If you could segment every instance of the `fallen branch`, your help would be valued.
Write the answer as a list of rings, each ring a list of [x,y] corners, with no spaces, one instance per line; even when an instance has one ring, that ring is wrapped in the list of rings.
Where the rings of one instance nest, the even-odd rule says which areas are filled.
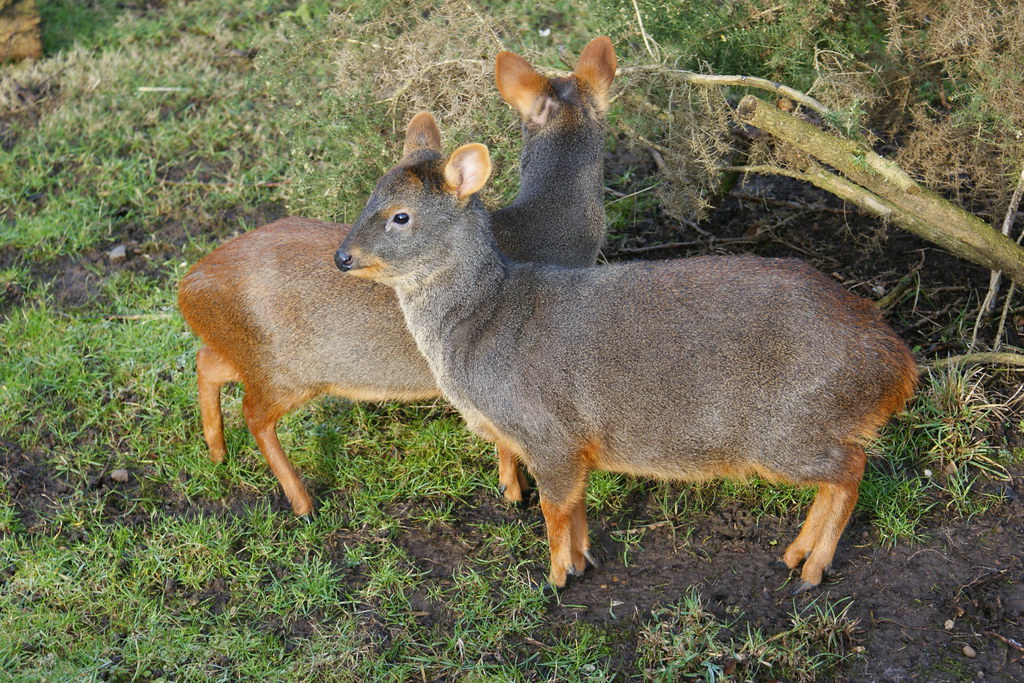
[[[752,166],[729,166],[723,170],[737,170],[750,173],[783,175],[807,182],[827,191],[856,206],[864,212],[886,220],[890,220],[901,227],[917,234],[929,231],[929,224],[913,214],[860,186],[836,174],[813,162],[809,162],[804,170],[800,171],[773,166],[756,165]]]
[[[670,77],[676,80],[693,85],[702,85],[748,87],[769,91],[786,97],[824,116],[830,116],[833,112],[819,101],[800,91],[786,85],[763,78],[738,75],[723,75],[705,74],[672,68],[659,64],[652,64],[620,68],[617,72],[620,76],[635,73],[651,73]]]
[[[943,367],[949,365],[975,365],[982,364],[1005,365],[1024,367],[1024,354],[1004,352],[978,352],[946,357],[947,358],[936,359],[924,365],[934,367]]]
[[[762,233],[759,233],[751,237],[719,238],[713,238],[706,240],[700,240],[671,242],[635,248],[622,248],[617,250],[614,254],[636,254],[649,253],[654,251],[693,247],[711,247],[723,244],[751,243],[760,241]]]
[[[901,227],[941,246],[952,253],[992,270],[1001,270],[1017,283],[1024,283],[1024,250],[980,219],[919,185],[895,164],[854,142],[831,135],[749,94],[741,100],[737,113],[740,120],[761,129],[843,173],[845,179],[812,163],[804,172],[810,181],[877,215],[889,218]]]

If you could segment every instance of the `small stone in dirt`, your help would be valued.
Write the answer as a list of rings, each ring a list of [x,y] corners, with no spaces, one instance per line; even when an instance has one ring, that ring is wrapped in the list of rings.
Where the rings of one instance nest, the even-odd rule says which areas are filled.
[[[953,619],[947,619],[944,624],[944,628],[946,631],[950,631],[954,628],[955,623]]]
[[[965,656],[972,659],[976,657],[977,653],[975,649],[969,645],[965,645],[962,651]]]
[[[117,264],[126,260],[127,256],[127,250],[125,245],[118,245],[110,250],[108,253],[108,259],[111,264]]]
[[[110,474],[110,478],[115,481],[121,483],[125,483],[129,481],[129,472],[125,469],[114,469]]]

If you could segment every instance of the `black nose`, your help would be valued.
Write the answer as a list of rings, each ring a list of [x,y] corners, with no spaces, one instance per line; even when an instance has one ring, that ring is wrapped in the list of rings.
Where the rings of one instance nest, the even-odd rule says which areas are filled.
[[[336,252],[334,258],[335,264],[342,272],[346,272],[350,270],[352,266],[352,256],[346,251],[339,248]]]

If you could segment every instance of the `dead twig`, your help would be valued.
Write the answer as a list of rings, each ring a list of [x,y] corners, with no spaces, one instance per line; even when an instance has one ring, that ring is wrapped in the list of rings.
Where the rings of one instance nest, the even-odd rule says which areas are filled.
[[[1004,352],[979,352],[962,354],[934,360],[925,366],[942,367],[955,364],[970,365],[984,364],[1005,365],[1024,367],[1024,354]]]
[[[975,348],[982,319],[986,314],[991,314],[994,309],[1001,282],[1002,271],[993,270],[990,274],[990,280],[988,290],[978,312],[975,323],[969,348],[973,350]],[[1003,235],[1009,237],[1021,199],[1024,194],[1024,168],[1022,168],[1019,180],[1008,206],[1001,230]],[[1006,317],[1006,308],[1005,305],[993,346],[994,349],[998,350],[1001,335],[1003,331]],[[1013,293],[1013,285],[1007,296],[1007,306]],[[1016,242],[1020,245],[1020,236]]]
[[[871,617],[872,623],[890,623],[898,626],[904,629],[911,630],[924,631],[942,633],[947,633],[944,630],[932,627],[913,627],[888,618],[874,617],[872,613]]]
[[[655,164],[659,171],[664,171],[665,167],[665,162],[663,157],[661,153],[656,149],[655,150],[653,147],[648,149]]]
[[[625,199],[634,197],[654,189],[658,186],[655,185],[653,186],[649,186],[628,194],[626,194],[615,192],[616,198],[613,200],[606,203],[606,206],[609,206]]]
[[[166,319],[172,317],[172,313],[166,312],[164,313],[142,314],[107,314],[103,316],[103,320],[149,320]]]
[[[845,207],[839,208],[826,206],[819,204],[810,204],[803,202],[766,197],[753,194],[737,192],[730,192],[731,197],[743,200],[761,203],[768,205],[777,206],[824,213],[830,213],[844,215],[851,213],[857,213],[866,215],[866,213],[857,207]],[[738,169],[743,167],[730,167],[734,169]]]
[[[1024,652],[1024,645],[1013,639],[1005,637],[992,631],[984,630],[981,633],[998,639],[1019,651]]]
[[[722,167],[722,171],[734,171],[744,173],[750,173],[768,175],[781,175],[800,180],[811,182],[810,178],[807,174],[778,166],[768,165],[730,165]]]
[[[617,127],[627,135],[641,142],[651,150],[656,151],[663,155],[670,153],[667,148],[655,142],[650,140],[638,132],[624,121],[620,120],[617,123]]]
[[[649,55],[652,59],[657,60],[657,57],[652,47],[646,31],[644,27],[641,14],[637,0],[633,0],[632,4],[634,8],[639,28],[645,47]]]
[[[1016,283],[1012,282],[1007,293],[994,340],[993,347],[993,351],[999,351],[1002,341],[1002,337],[1004,332],[1009,309],[1015,292]]]
[[[893,287],[890,291],[875,302],[877,307],[881,309],[887,309],[898,301],[903,295],[917,280],[918,267],[914,267],[916,268],[900,279]]]
[[[634,248],[623,248],[616,251],[616,254],[636,254],[647,253],[655,251],[691,247],[710,247],[721,244],[751,243],[760,241],[762,232],[758,232],[755,236],[751,237],[719,238],[712,238],[708,240],[698,240],[678,242],[671,242],[660,244]]]
[[[617,74],[626,75],[633,73],[648,73],[667,76],[692,85],[704,85],[750,87],[769,91],[789,98],[824,116],[828,116],[833,113],[830,109],[817,100],[800,91],[780,83],[757,77],[738,75],[721,75],[703,74],[685,70],[675,69],[659,64],[653,64],[619,68]]]

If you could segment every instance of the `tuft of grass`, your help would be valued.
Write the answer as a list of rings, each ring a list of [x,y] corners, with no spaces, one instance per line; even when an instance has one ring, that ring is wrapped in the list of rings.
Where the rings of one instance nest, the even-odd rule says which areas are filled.
[[[921,526],[927,514],[938,507],[963,518],[982,513],[1000,502],[992,493],[976,491],[983,481],[1004,481],[1008,475],[1005,464],[1010,461],[1010,454],[991,444],[993,428],[1004,421],[1012,405],[990,402],[983,393],[980,370],[949,366],[928,372],[914,401],[890,426],[879,444],[888,453],[884,459],[871,458],[861,490],[860,506],[871,511],[883,543],[891,544],[900,539],[922,540]]]
[[[677,604],[653,611],[651,620],[641,628],[638,664],[644,680],[656,681],[701,680],[711,682],[721,680],[760,680],[777,679],[808,681],[824,679],[839,664],[852,655],[858,622],[848,616],[852,601],[826,602],[821,597],[791,612],[791,627],[767,637],[760,629],[748,627],[741,638],[733,632],[740,618],[724,622],[711,612],[696,589],[691,589]]]

